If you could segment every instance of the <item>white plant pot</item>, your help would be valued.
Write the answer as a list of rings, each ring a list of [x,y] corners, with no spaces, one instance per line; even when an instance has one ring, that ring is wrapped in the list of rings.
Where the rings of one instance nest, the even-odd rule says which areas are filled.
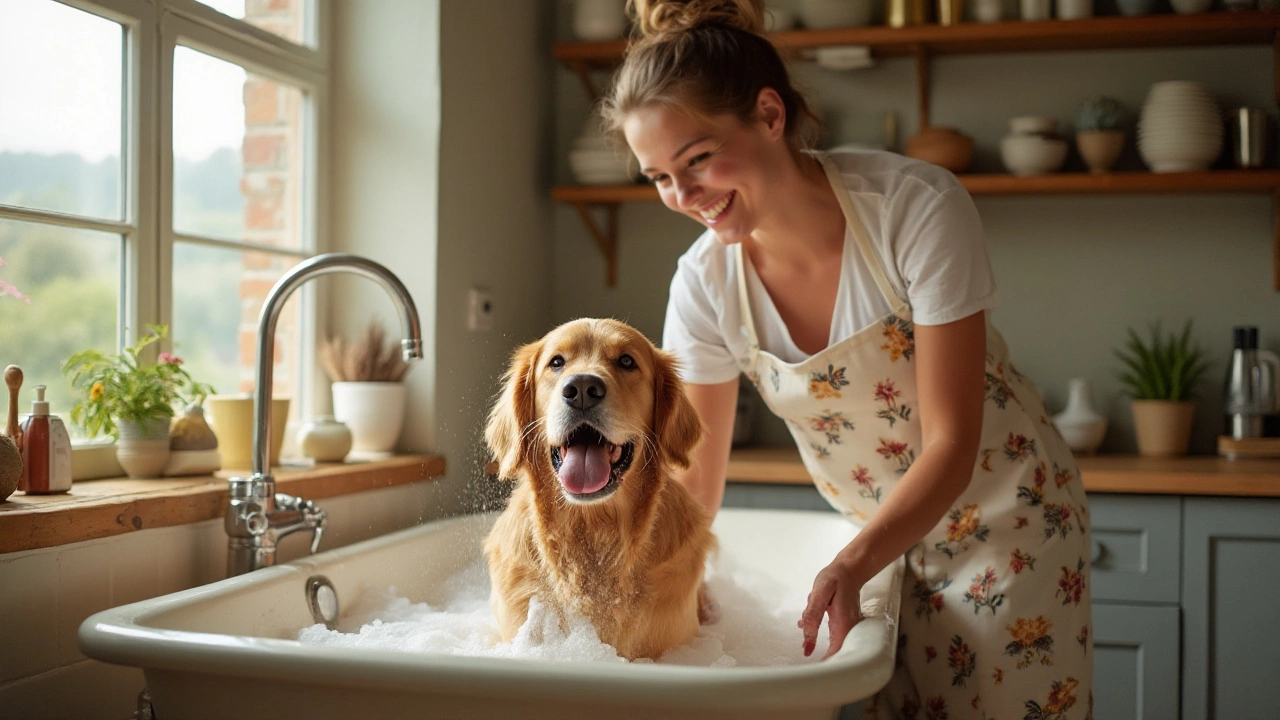
[[[352,433],[352,452],[390,453],[395,450],[403,424],[407,399],[407,388],[402,382],[334,382],[332,386],[334,418],[348,427]]]
[[[169,436],[170,418],[163,417],[152,419],[141,424],[125,420],[115,421],[119,431],[119,438],[116,444],[116,456],[120,465],[130,478],[161,478],[170,457],[170,440]]]

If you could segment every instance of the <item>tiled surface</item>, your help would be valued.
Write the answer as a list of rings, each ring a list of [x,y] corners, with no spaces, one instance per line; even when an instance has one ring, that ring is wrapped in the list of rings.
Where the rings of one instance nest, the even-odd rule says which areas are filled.
[[[138,694],[146,684],[140,669],[113,665],[92,660],[84,660],[74,664],[0,686],[0,717],[27,720],[123,720],[133,717]]]
[[[0,633],[0,683],[50,670],[58,665],[58,635],[57,592],[58,576],[57,553],[49,550],[11,554],[0,558],[0,606],[5,616],[4,631]]]
[[[163,536],[151,531],[143,531],[117,536],[110,549],[111,566],[111,608],[155,597],[159,594],[158,554],[153,548]]]
[[[94,613],[113,607],[111,592],[112,561],[115,543],[86,542],[60,548],[55,557],[58,575],[57,596],[57,629],[58,665],[68,665],[85,659],[77,646],[77,631],[83,620]]]

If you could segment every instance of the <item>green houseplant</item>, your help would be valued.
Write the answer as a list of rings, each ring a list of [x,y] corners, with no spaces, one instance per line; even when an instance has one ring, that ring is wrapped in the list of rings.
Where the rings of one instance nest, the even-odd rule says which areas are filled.
[[[1082,102],[1077,109],[1075,119],[1077,148],[1091,173],[1099,174],[1109,172],[1119,157],[1124,145],[1125,133],[1123,127],[1127,117],[1126,109],[1116,100],[1107,96],[1095,95]]]
[[[87,350],[74,354],[63,363],[62,369],[78,399],[71,411],[72,421],[84,429],[91,437],[107,434],[118,439],[117,457],[130,477],[155,477],[168,461],[169,426],[177,405],[191,402],[198,403],[214,391],[211,386],[195,381],[182,366],[182,359],[169,353],[160,353],[156,363],[147,363],[139,357],[147,347],[166,336],[167,325],[147,325],[149,333],[119,354],[109,354],[96,350]]]
[[[1191,400],[1195,387],[1208,368],[1203,349],[1191,339],[1192,322],[1188,320],[1180,333],[1165,333],[1158,322],[1150,326],[1148,337],[1143,338],[1130,327],[1126,344],[1114,352],[1125,368],[1117,375],[1131,397],[1140,454],[1158,456],[1182,455],[1186,453],[1189,442],[1194,406]]]

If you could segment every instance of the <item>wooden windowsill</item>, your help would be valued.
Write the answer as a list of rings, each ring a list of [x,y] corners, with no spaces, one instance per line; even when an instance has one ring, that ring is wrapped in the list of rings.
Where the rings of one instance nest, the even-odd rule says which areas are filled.
[[[227,478],[248,475],[247,471],[227,470],[212,475],[136,480],[124,478],[75,482],[68,493],[49,495],[28,495],[16,493],[0,504],[0,553],[17,552],[112,536],[144,529],[172,526],[222,518],[228,498]],[[315,500],[441,478],[446,470],[444,457],[429,455],[406,455],[362,462],[318,465],[314,467],[280,467],[272,469],[277,491]]]
[[[1260,497],[1280,497],[1280,460],[1228,460],[1215,456],[1192,456],[1169,458],[1155,458],[1120,455],[1100,455],[1077,458],[1085,488],[1089,492],[1112,493],[1208,495]],[[734,449],[726,472],[730,482],[809,485],[813,482],[794,447],[756,447]]]

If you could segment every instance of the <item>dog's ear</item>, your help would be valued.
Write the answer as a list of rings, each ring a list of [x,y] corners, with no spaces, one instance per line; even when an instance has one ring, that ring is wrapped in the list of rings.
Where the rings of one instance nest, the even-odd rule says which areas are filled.
[[[654,434],[665,464],[686,468],[690,465],[690,455],[703,437],[703,427],[695,409],[684,392],[683,382],[678,374],[674,357],[656,348],[653,352],[655,364]]]
[[[509,368],[503,378],[504,388],[490,413],[485,431],[485,438],[499,466],[497,477],[511,479],[518,478],[517,471],[528,465],[526,449],[531,443],[529,428],[537,419],[534,394],[535,364],[543,343],[539,341],[523,346],[515,351]]]

